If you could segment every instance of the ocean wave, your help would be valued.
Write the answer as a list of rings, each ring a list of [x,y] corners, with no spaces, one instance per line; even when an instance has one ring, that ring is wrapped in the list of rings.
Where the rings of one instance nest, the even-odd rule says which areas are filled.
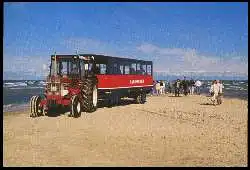
[[[8,112],[19,111],[25,109],[29,107],[29,103],[23,103],[21,104],[11,104],[3,105],[3,112]]]
[[[17,86],[22,87],[28,86],[27,83],[23,82],[17,82],[13,83],[7,82],[8,83],[4,83],[4,87],[19,87]]]
[[[7,105],[3,105],[3,107],[4,109],[9,108],[13,106],[13,104],[9,104]]]
[[[43,89],[45,87],[10,87],[12,88],[8,88],[13,90],[20,89]]]
[[[35,82],[36,81],[24,81],[29,85],[33,85]]]
[[[47,84],[46,83],[45,81],[31,81],[25,80],[27,81],[14,82],[10,81],[12,82],[7,82],[3,83],[3,87],[5,88],[16,89],[21,88],[19,89],[26,88],[45,88],[43,87]]]

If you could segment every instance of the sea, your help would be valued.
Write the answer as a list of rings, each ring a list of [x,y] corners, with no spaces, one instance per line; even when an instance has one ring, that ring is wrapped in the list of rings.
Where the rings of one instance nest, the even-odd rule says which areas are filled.
[[[40,95],[44,93],[44,89],[46,84],[44,80],[4,80],[3,83],[3,112],[19,111],[20,109],[24,109],[29,107],[29,102],[30,98],[34,95]],[[224,97],[238,98],[241,99],[249,101],[248,100],[248,80],[222,80],[224,88],[223,90],[224,92]],[[211,84],[212,80],[203,80],[202,82],[203,84],[201,89],[201,93],[204,94],[208,94]]]

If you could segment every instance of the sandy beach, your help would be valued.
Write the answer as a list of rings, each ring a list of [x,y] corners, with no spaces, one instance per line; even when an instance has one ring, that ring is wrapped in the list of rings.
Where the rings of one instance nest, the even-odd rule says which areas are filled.
[[[202,96],[171,97],[170,95],[148,97],[147,102],[145,105],[133,104],[118,106],[110,108],[103,107],[92,113],[83,113],[80,118],[67,117],[67,113],[56,117],[43,117],[33,118],[29,117],[29,110],[20,112],[4,113],[3,126],[3,165],[6,166],[247,166],[247,146],[248,131],[247,127],[248,117],[248,101],[237,99],[229,99],[225,98],[223,104],[218,106],[209,105],[208,97]]]

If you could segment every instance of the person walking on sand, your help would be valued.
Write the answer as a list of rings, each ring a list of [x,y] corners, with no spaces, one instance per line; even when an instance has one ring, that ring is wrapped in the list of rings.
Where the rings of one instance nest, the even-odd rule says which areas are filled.
[[[156,93],[158,97],[160,94],[161,87],[159,82],[157,80],[156,87]]]
[[[178,78],[174,85],[175,89],[175,96],[178,96],[179,98],[180,93],[180,89],[181,83],[179,79]]]
[[[197,80],[195,83],[196,94],[200,95],[200,88],[202,84],[201,81]]]
[[[173,81],[169,81],[169,84],[168,89],[169,93],[173,93],[174,86],[173,88],[174,85],[174,82]]]
[[[188,83],[189,85],[188,81],[187,81],[185,76],[184,75],[184,80],[182,82],[182,86],[184,91],[184,95],[187,96],[188,94]]]
[[[193,79],[191,79],[190,82],[190,95],[193,95],[194,93],[195,83]]]
[[[223,90],[222,92],[223,86],[223,84],[218,80],[217,79],[217,83],[219,87],[219,91],[218,95],[217,102],[219,105],[222,104],[222,98]]]
[[[163,81],[161,81],[162,85],[161,83],[161,94],[165,94],[165,82]]]
[[[161,96],[163,93],[162,89],[163,91],[163,81],[161,79],[160,84],[160,92]]]
[[[156,85],[157,83],[154,79],[153,82],[153,87],[151,93],[152,91],[152,96],[156,94],[157,93],[156,90]]]
[[[216,100],[218,105],[218,97],[220,90],[220,86],[217,82],[219,81],[214,80],[211,86],[210,91],[211,95],[212,95],[211,99],[213,103],[213,105],[216,105]]]

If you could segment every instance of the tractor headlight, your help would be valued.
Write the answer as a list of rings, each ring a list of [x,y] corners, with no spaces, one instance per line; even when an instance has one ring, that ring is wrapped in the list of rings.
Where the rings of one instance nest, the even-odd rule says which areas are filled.
[[[51,91],[57,91],[57,87],[56,86],[52,86]]]
[[[62,90],[62,96],[64,96],[68,94],[69,93],[68,90]]]

